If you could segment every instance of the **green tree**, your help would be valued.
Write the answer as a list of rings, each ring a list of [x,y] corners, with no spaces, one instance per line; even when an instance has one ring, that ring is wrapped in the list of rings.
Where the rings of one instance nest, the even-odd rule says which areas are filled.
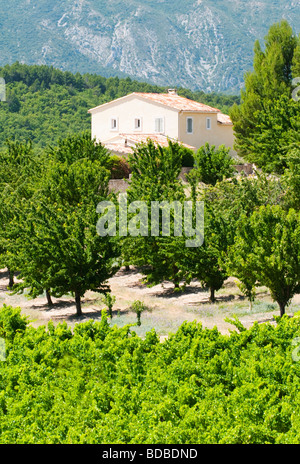
[[[264,112],[266,105],[272,104],[276,106],[275,102],[281,98],[291,99],[292,88],[291,85],[293,75],[292,73],[295,68],[295,58],[298,48],[299,42],[292,29],[286,20],[284,20],[271,26],[265,40],[265,50],[263,51],[257,40],[254,47],[254,56],[253,71],[246,74],[245,79],[245,90],[242,91],[241,98],[242,102],[240,106],[234,105],[230,113],[233,122],[236,139],[235,147],[240,155],[257,163],[260,167],[264,168],[266,166],[253,157],[252,150],[253,139],[259,134],[261,129],[260,124],[261,112]],[[270,143],[272,152],[277,149],[280,153],[280,145],[275,146],[275,141],[270,137],[269,143],[265,143],[264,150],[267,157]],[[282,119],[280,126],[285,125]]]
[[[283,95],[274,100],[269,100],[264,102],[262,110],[258,110],[254,115],[256,121],[255,136],[247,138],[247,145],[249,152],[247,156],[248,161],[254,163],[268,173],[272,172],[282,174],[289,163],[289,155],[291,146],[294,142],[297,124],[300,114],[300,105],[292,100],[291,96]]]
[[[111,199],[108,192],[109,171],[105,167],[108,162],[107,153],[103,153],[100,145],[93,150],[84,133],[81,140],[78,136],[60,142],[59,148],[50,159],[38,190],[25,206],[19,228],[21,233],[9,252],[20,274],[22,281],[15,286],[15,291],[20,292],[28,287],[30,296],[35,297],[46,290],[49,304],[51,302],[50,295],[58,297],[69,292],[74,293],[77,311],[77,315],[81,315],[81,298],[88,289],[103,292],[107,291],[106,281],[118,268],[118,258],[120,251],[117,240],[113,237],[99,237],[96,228],[98,217],[96,210],[99,201]],[[74,148],[73,158],[70,148]]]
[[[255,299],[255,289],[257,281],[256,257],[252,252],[252,247],[255,237],[253,237],[251,228],[247,226],[248,222],[246,221],[243,228],[243,237],[242,239],[238,233],[235,237],[234,244],[228,247],[226,258],[226,266],[228,275],[238,278],[240,280],[237,284],[239,288],[249,301],[250,310],[252,309],[252,305]],[[242,221],[244,221],[244,216],[242,216]]]
[[[112,293],[106,293],[103,297],[102,302],[107,306],[108,310],[109,317],[112,318],[113,316],[112,310],[113,308],[114,303],[115,305],[116,297],[112,295],[110,294]]]
[[[300,209],[300,150],[294,150],[289,153],[287,169],[284,172],[283,178],[283,182],[286,188],[285,200],[285,204],[289,207],[294,208],[299,211]]]
[[[128,202],[143,201],[147,208],[148,228],[146,236],[139,235],[126,237],[123,241],[123,258],[125,263],[146,266],[144,270],[148,282],[153,284],[168,280],[174,282],[175,287],[179,289],[179,283],[184,277],[182,271],[178,265],[179,255],[183,250],[181,245],[184,241],[184,236],[177,236],[174,232],[174,224],[175,211],[171,203],[178,202],[181,206],[185,198],[184,187],[178,178],[182,165],[182,152],[178,143],[169,142],[168,148],[156,146],[150,139],[147,144],[140,144],[129,157],[129,163],[132,175],[128,192]],[[160,219],[156,235],[151,235],[151,225],[152,215],[151,202],[158,202]],[[162,214],[167,214],[170,206],[170,228],[167,232],[162,230]],[[129,222],[133,215],[128,214]]]
[[[63,138],[60,138],[54,147],[50,146],[48,147],[47,152],[50,157],[56,161],[61,162],[66,162],[67,164],[71,164],[78,160],[86,159],[92,161],[98,161],[102,166],[106,167],[110,166],[110,155],[108,151],[101,143],[97,143],[95,139],[91,139],[90,131],[84,131],[80,133],[69,135]]]
[[[299,292],[300,288],[300,264],[299,260],[300,246],[300,227],[299,214],[291,209],[287,212],[279,206],[262,206],[247,219],[247,216],[241,217],[236,235],[237,239],[233,248],[233,256],[240,256],[241,263],[237,263],[236,269],[238,274],[240,265],[242,269],[242,277],[245,277],[247,283],[248,276],[253,284],[255,278],[260,284],[269,288],[272,298],[278,303],[281,317],[285,312],[285,308],[289,304],[295,293]]]
[[[234,176],[235,170],[233,166],[234,162],[229,153],[230,149],[223,145],[217,148],[206,143],[205,145],[198,150],[194,156],[194,174],[202,183],[214,185],[224,178],[228,178]]]
[[[211,205],[205,204],[204,221],[204,241],[202,245],[198,247],[182,249],[180,267],[185,270],[189,276],[189,280],[194,278],[200,281],[203,286],[208,288],[210,292],[209,301],[213,303],[216,301],[215,292],[219,290],[228,276],[226,268],[223,259],[223,254],[226,253],[229,238],[227,231],[226,224],[220,215],[216,214]]]
[[[6,150],[0,153],[0,199],[1,203],[0,214],[0,260],[2,265],[8,268],[9,274],[9,287],[13,286],[14,261],[10,250],[12,245],[20,233],[20,216],[27,200],[31,198],[37,186],[42,169],[42,164],[36,155],[34,155],[31,142],[21,143],[8,140],[6,144]]]
[[[105,282],[119,269],[118,259],[119,253],[118,244],[109,237],[102,238],[97,234],[96,225],[98,217],[94,204],[87,204],[83,203],[77,206],[62,208],[60,204],[48,205],[40,199],[38,204],[33,203],[29,205],[26,211],[26,220],[22,223],[23,232],[12,251],[17,250],[17,262],[20,273],[21,283],[15,285],[15,292],[20,292],[28,287],[30,296],[35,297],[46,290],[51,291],[51,295],[59,298],[69,292],[74,293],[77,315],[81,315],[81,298],[87,290],[106,293],[109,289]]]

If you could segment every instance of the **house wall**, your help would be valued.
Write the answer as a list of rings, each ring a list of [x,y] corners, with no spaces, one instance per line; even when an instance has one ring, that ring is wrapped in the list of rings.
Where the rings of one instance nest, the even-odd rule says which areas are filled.
[[[230,152],[232,153],[230,154],[236,154],[236,152],[233,148],[234,142],[235,144],[235,139],[234,135],[233,126],[229,125],[226,125],[218,124],[218,146],[222,144],[226,146],[231,148]]]
[[[178,138],[178,111],[171,108],[164,107],[163,105],[154,104],[138,98],[137,96],[130,99],[115,101],[97,111],[92,113],[92,137],[99,141],[104,142],[114,137],[119,133],[136,133],[153,134],[155,130],[155,118],[164,118],[164,129],[162,133],[176,139]],[[134,122],[135,118],[141,118],[141,129],[135,131]],[[118,121],[117,130],[111,130],[111,121],[115,117]]]
[[[215,113],[210,114],[204,113],[185,113],[187,112],[179,114],[179,140],[185,143],[193,146],[197,149],[204,145],[207,141],[210,145],[214,145],[217,147],[224,144],[226,147],[230,147],[233,153],[233,145],[234,141],[233,126],[228,126],[222,125],[217,122],[217,114]],[[187,133],[187,118],[193,118],[193,133]],[[206,123],[208,117],[211,121],[211,128],[207,130]]]

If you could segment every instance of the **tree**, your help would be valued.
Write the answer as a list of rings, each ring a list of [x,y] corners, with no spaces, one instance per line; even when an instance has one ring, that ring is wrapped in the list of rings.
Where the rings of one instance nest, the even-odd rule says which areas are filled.
[[[101,143],[97,143],[95,139],[91,139],[90,133],[88,130],[77,134],[68,135],[67,137],[59,139],[56,146],[49,146],[46,150],[51,159],[60,162],[66,162],[67,164],[71,164],[79,160],[86,159],[93,161],[98,161],[102,166],[106,167],[110,166],[110,155],[108,151]]]
[[[129,188],[127,192],[129,202],[143,201],[146,206],[148,220],[152,219],[151,203],[155,202],[159,203],[158,207],[159,221],[157,234],[152,235],[150,226],[146,235],[127,236],[123,241],[122,250],[124,262],[128,264],[143,265],[149,266],[144,270],[148,283],[155,284],[167,280],[174,282],[175,288],[179,288],[179,283],[184,277],[182,271],[178,265],[179,255],[183,250],[184,237],[174,235],[174,221],[175,211],[172,206],[173,201],[181,205],[186,198],[182,183],[178,178],[182,165],[182,152],[178,143],[169,142],[169,146],[165,148],[155,144],[150,139],[147,144],[139,144],[132,155],[128,159],[132,174]],[[162,214],[165,212],[170,214],[170,229],[164,233],[162,226]],[[128,220],[133,217],[129,213]]]
[[[245,215],[241,217],[237,231],[237,239],[235,244],[232,248],[233,255],[241,257],[242,263],[237,263],[236,269],[238,274],[241,267],[243,276],[249,276],[252,282],[256,279],[258,283],[269,288],[272,298],[278,303],[280,310],[280,315],[283,316],[286,307],[290,302],[295,293],[299,292],[300,288],[300,263],[299,259],[300,251],[300,215],[292,209],[286,211],[279,206],[268,206],[262,206],[248,218]]]
[[[217,148],[207,143],[197,151],[195,155],[194,168],[195,174],[198,179],[206,184],[215,185],[217,181],[219,181],[224,178],[228,178],[233,176],[235,172],[233,165],[234,162],[229,153],[230,149],[223,145]]]
[[[275,102],[283,98],[290,99],[292,92],[291,81],[292,83],[293,71],[297,68],[295,64],[299,41],[287,21],[284,20],[271,26],[265,40],[265,50],[263,51],[258,41],[255,42],[254,51],[254,55],[253,72],[248,72],[245,77],[245,89],[241,93],[241,98],[242,102],[240,106],[234,105],[230,113],[233,122],[236,139],[235,147],[240,155],[246,158],[250,157],[251,161],[258,162],[252,153],[252,142],[259,133],[261,129],[260,124],[261,112],[264,112],[266,105],[276,105]],[[265,155],[267,158],[270,143],[273,151],[277,149],[280,153],[280,144],[274,148],[274,141],[271,137],[264,147]],[[279,125],[284,125],[284,111]],[[264,164],[260,163],[259,166],[265,168]]]
[[[96,225],[98,217],[95,206],[91,204],[82,203],[75,207],[67,207],[63,208],[58,204],[50,205],[39,199],[38,203],[31,203],[26,210],[26,217],[22,223],[23,231],[13,249],[18,251],[17,261],[20,272],[21,283],[15,285],[15,292],[19,292],[29,287],[29,295],[35,297],[46,289],[51,289],[51,295],[59,298],[69,292],[74,293],[77,315],[81,315],[81,298],[87,290],[106,293],[109,289],[105,282],[119,269],[118,259],[119,253],[118,243],[109,237],[101,237],[97,234]]]
[[[129,155],[128,160],[131,171],[131,179],[128,191],[128,197],[131,201],[143,199],[152,200],[162,200],[167,198],[171,200],[183,199],[183,189],[181,181],[178,179],[182,165],[182,150],[180,144],[169,141],[169,146],[165,148],[155,144],[150,138],[147,143],[142,143],[137,145],[132,154]]]
[[[114,303],[115,305],[116,297],[112,295],[110,294],[112,293],[106,293],[103,297],[102,302],[107,306],[108,310],[109,317],[112,318],[113,316],[112,310]]]
[[[255,134],[247,139],[247,148],[250,152],[247,156],[248,161],[255,164],[266,172],[282,174],[289,163],[289,156],[291,144],[293,144],[293,140],[295,128],[300,115],[299,104],[292,99],[291,96],[283,95],[274,100],[268,100],[263,103],[263,109],[253,114],[256,120]]]
[[[251,234],[251,228],[247,228],[248,221],[246,220],[243,231],[244,235],[242,240],[238,234],[235,238],[234,244],[228,247],[226,259],[226,266],[228,274],[239,279],[238,287],[249,300],[250,310],[252,309],[252,305],[255,298],[255,289],[257,280],[256,263],[256,259],[255,255],[251,254],[254,238]],[[241,221],[245,220],[243,215]]]
[[[118,258],[120,251],[117,240],[113,237],[99,237],[96,228],[98,217],[96,210],[99,201],[111,199],[108,190],[109,171],[105,168],[108,158],[99,145],[94,151],[83,134],[82,139],[76,136],[60,142],[60,148],[48,162],[48,168],[45,173],[40,188],[25,206],[19,227],[21,232],[10,252],[17,268],[20,272],[21,282],[14,287],[17,293],[29,287],[29,295],[35,297],[46,290],[49,304],[49,295],[59,297],[69,292],[74,294],[78,316],[81,314],[81,298],[88,289],[101,292],[107,292],[106,280],[118,270]],[[70,147],[75,148],[73,157]]]
[[[248,252],[251,246],[242,252],[241,248],[236,248],[234,254],[231,248],[237,241],[236,232],[240,217],[250,217],[260,206],[269,204],[274,205],[283,204],[285,196],[282,184],[278,179],[257,173],[256,177],[236,177],[218,182],[213,186],[209,186],[199,191],[195,189],[195,199],[203,200],[205,204],[205,224],[204,245],[198,249],[187,250],[185,266],[191,270],[193,277],[197,278],[205,285],[211,288],[210,300],[214,301],[215,297],[214,293],[222,286],[224,281],[230,274],[239,278],[241,282],[240,287],[252,303],[254,296],[256,278],[244,264],[248,259]]]
[[[291,151],[288,158],[288,164],[287,168],[284,172],[283,178],[283,182],[286,188],[285,200],[285,204],[289,207],[294,208],[299,211],[300,209],[300,150],[294,149],[296,150]]]
[[[226,268],[223,261],[223,254],[226,253],[228,242],[228,237],[226,225],[221,216],[215,213],[211,205],[206,204],[204,222],[204,241],[201,246],[182,250],[180,266],[189,276],[189,281],[194,278],[200,281],[203,286],[209,288],[210,294],[209,301],[213,304],[216,300],[215,292],[219,290],[228,276]]]
[[[131,310],[136,313],[137,317],[137,326],[141,326],[141,313],[149,309],[147,307],[143,302],[139,300],[135,300],[132,304],[131,306]]]
[[[39,159],[34,153],[32,147],[32,143],[29,141],[25,143],[15,142],[8,140],[6,144],[6,150],[0,153],[0,199],[1,203],[0,216],[0,259],[3,266],[8,268],[9,274],[9,287],[12,288],[14,281],[14,262],[12,254],[10,252],[11,246],[20,234],[20,215],[27,200],[31,198],[39,182],[39,176],[42,172],[42,166]]]

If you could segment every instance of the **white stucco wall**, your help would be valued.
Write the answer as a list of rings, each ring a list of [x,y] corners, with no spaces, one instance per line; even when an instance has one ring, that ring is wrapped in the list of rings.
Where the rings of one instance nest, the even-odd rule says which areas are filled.
[[[162,133],[174,139],[178,139],[178,111],[161,105],[146,101],[136,96],[132,96],[129,98],[116,100],[107,105],[102,106],[99,110],[93,110],[92,115],[92,138],[96,138],[99,141],[104,142],[111,139],[119,133],[125,133],[129,134],[136,133],[153,134],[155,131],[155,118],[163,118],[164,122],[164,129]],[[141,118],[141,129],[135,131],[134,122],[136,118]],[[117,119],[118,123],[116,131],[111,129],[111,119]]]

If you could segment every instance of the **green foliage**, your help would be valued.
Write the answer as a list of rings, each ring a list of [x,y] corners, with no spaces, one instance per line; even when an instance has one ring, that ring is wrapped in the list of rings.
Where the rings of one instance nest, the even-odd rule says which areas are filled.
[[[7,344],[6,361],[0,363],[0,438],[1,444],[173,444],[275,444],[299,442],[299,395],[300,377],[299,362],[295,361],[293,340],[300,335],[300,319],[283,317],[275,323],[255,324],[247,330],[236,320],[231,335],[221,335],[217,329],[205,329],[195,322],[185,323],[164,342],[159,342],[155,331],[148,332],[143,340],[128,327],[119,328],[110,326],[104,311],[101,322],[89,321],[76,325],[72,332],[65,322],[56,326],[52,322],[36,329],[28,325],[16,334]]]
[[[21,315],[21,308],[14,308],[10,306],[4,304],[0,311],[0,337],[8,341],[13,341],[13,340],[17,333],[24,333],[28,323],[28,317]]]
[[[182,165],[182,150],[180,144],[169,141],[169,147],[165,148],[155,144],[150,138],[147,143],[142,143],[137,145],[132,154],[129,155],[128,160],[132,175],[128,192],[128,196],[131,201],[136,200],[148,200],[175,199],[182,197],[183,193],[183,189],[178,177],[180,173]]]
[[[198,150],[194,156],[195,161],[194,164],[195,174],[198,179],[206,184],[216,185],[216,183],[224,178],[228,178],[234,176],[235,170],[233,167],[234,162],[232,158],[229,153],[230,149],[228,149],[223,145],[217,148],[206,143],[205,145]]]
[[[247,160],[255,164],[266,172],[273,172],[282,174],[289,162],[290,152],[293,145],[293,133],[296,132],[296,125],[300,115],[299,103],[293,101],[289,96],[283,95],[274,100],[269,100],[264,102],[264,108],[255,112],[253,116],[256,120],[255,133],[250,138],[247,134],[245,138],[241,135],[239,139],[244,141],[248,148]]]
[[[287,169],[284,171],[283,180],[286,190],[285,202],[289,207],[294,208],[299,211],[300,209],[300,149],[294,150],[290,153]]]
[[[179,265],[186,271],[190,279],[194,278],[200,281],[203,286],[210,289],[210,301],[215,303],[215,291],[219,290],[228,276],[226,268],[222,260],[222,254],[227,252],[228,242],[230,237],[227,230],[226,225],[221,216],[216,215],[211,205],[206,203],[204,211],[204,239],[203,244],[199,247],[189,248],[182,251],[182,258]]]
[[[70,165],[79,160],[88,160],[93,162],[96,161],[103,167],[108,167],[110,162],[110,155],[108,151],[101,143],[97,143],[95,139],[91,139],[90,131],[79,132],[79,133],[70,135],[64,138],[59,138],[55,147],[50,146],[47,150],[49,156],[56,161],[62,163],[64,162]]]
[[[300,291],[300,265],[299,261],[300,245],[300,225],[299,214],[293,210],[286,211],[279,206],[272,206],[268,205],[259,207],[248,219],[245,215],[240,217],[235,242],[230,252],[231,271],[247,285],[250,291],[256,281],[269,288],[272,298],[279,304],[281,317],[284,313],[286,307],[296,293]]]
[[[135,312],[137,316],[137,325],[140,326],[141,324],[141,314],[148,309],[146,305],[142,301],[138,300],[135,300],[131,305],[131,310]]]
[[[235,105],[230,112],[234,125],[236,140],[235,147],[240,155],[267,171],[281,172],[286,165],[286,148],[289,144],[287,133],[293,125],[293,120],[299,118],[299,106],[292,101],[292,84],[293,73],[297,69],[299,41],[287,21],[284,20],[271,26],[265,40],[265,51],[261,49],[259,42],[255,42],[254,53],[254,70],[245,75],[245,89],[241,95],[242,102],[240,106]]]
[[[100,201],[109,199],[108,188],[109,172],[106,168],[109,163],[109,156],[100,144],[95,144],[84,134],[60,140],[57,147],[51,149],[43,176],[37,185],[34,195],[23,204],[23,208],[18,217],[19,232],[10,246],[8,253],[14,270],[19,270],[21,281],[13,287],[15,292],[21,292],[28,288],[28,295],[34,297],[46,291],[53,296],[60,297],[70,291],[75,295],[77,314],[81,316],[81,304],[80,299],[88,289],[101,292],[107,291],[106,281],[118,270],[119,247],[115,240],[108,237],[99,237],[96,228],[98,217],[96,209]]]
[[[90,130],[90,115],[88,109],[134,92],[155,92],[162,93],[166,92],[166,88],[125,78],[111,77],[107,78],[94,74],[73,74],[67,71],[63,72],[50,66],[40,65],[28,65],[17,62],[11,65],[6,65],[0,68],[0,76],[4,78],[6,83],[7,101],[0,104],[0,150],[4,145],[6,140],[10,139],[23,142],[29,139],[33,142],[34,149],[40,153],[49,145],[56,144],[57,139],[80,133],[85,130]],[[179,94],[187,97],[220,108],[225,114],[234,102],[239,102],[239,97],[234,97],[218,94],[206,94],[202,92],[194,93],[184,89],[179,89]]]
[[[113,315],[112,310],[114,303],[115,305],[116,297],[112,295],[110,294],[112,293],[105,293],[105,294],[102,299],[103,303],[107,306],[109,313],[109,317],[111,317],[111,319]]]
[[[20,234],[20,218],[23,214],[24,206],[34,193],[37,185],[39,184],[39,177],[43,171],[43,165],[38,157],[34,155],[31,142],[21,143],[19,142],[7,141],[6,146],[6,150],[0,153],[0,200],[1,204],[0,213],[0,261],[2,266],[10,268],[11,280],[10,285],[13,285],[14,259],[10,249]]]
[[[174,282],[175,287],[179,288],[179,283],[183,276],[178,264],[179,255],[183,252],[184,237],[174,235],[174,209],[170,206],[170,233],[162,231],[162,215],[164,211],[168,215],[168,206],[174,201],[183,202],[185,195],[182,183],[178,178],[182,165],[182,152],[179,144],[170,142],[168,148],[156,146],[150,139],[147,144],[139,144],[132,155],[128,159],[132,175],[127,193],[129,202],[138,201],[143,201],[147,204],[148,220],[148,236],[139,235],[135,237],[129,236],[124,239],[122,245],[123,261],[129,264],[144,265],[148,266],[144,270],[148,283],[153,284],[161,282],[166,279]],[[159,202],[159,217],[158,232],[152,236],[150,219],[152,215],[151,202]],[[128,222],[132,219],[129,213]]]
[[[110,158],[110,163],[111,179],[128,179],[131,172],[127,159],[117,155],[112,155]]]

